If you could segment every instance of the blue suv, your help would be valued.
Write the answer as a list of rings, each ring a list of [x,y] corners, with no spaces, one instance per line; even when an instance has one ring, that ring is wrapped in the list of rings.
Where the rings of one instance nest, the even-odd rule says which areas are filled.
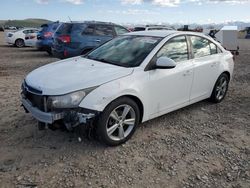
[[[89,21],[85,22],[73,22],[65,23],[61,24],[57,30],[54,35],[54,39],[52,47],[52,54],[56,57],[63,59],[65,58],[72,57],[85,54],[104,43],[119,35],[129,32],[130,31],[123,27],[112,23],[103,22]]]
[[[57,21],[57,22],[50,23],[48,24],[44,24],[40,27],[42,27],[42,29],[37,35],[37,41],[36,46],[39,50],[43,50],[49,52],[47,53],[51,54],[51,48],[53,41],[53,36],[56,30],[61,23]]]

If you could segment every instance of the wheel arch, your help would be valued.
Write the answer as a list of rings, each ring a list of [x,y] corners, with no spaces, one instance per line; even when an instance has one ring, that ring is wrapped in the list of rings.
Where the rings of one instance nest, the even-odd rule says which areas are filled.
[[[223,72],[219,75],[226,74],[228,77],[230,82],[231,78],[231,76],[229,71],[225,71]]]
[[[133,100],[134,101],[135,101],[139,108],[140,114],[140,118],[139,122],[141,123],[143,118],[144,112],[144,107],[142,101],[137,97],[133,95],[124,95],[122,96],[121,96],[118,98],[123,97],[127,97]]]
[[[16,38],[15,40],[15,44],[17,40],[21,40],[24,41],[24,39],[20,38]]]

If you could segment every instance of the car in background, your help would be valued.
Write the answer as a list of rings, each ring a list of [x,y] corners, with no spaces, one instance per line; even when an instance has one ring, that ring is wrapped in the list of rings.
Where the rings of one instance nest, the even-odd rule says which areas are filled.
[[[210,99],[211,102],[218,103],[225,98],[233,73],[234,63],[232,54],[211,38],[199,33],[171,31],[145,31],[141,32],[133,32],[119,36],[92,51],[85,56],[79,56],[40,67],[27,75],[22,85],[22,104],[27,112],[31,113],[39,122],[40,127],[47,125],[52,128],[52,126],[63,125],[69,130],[77,128],[89,128],[96,131],[98,138],[107,145],[114,146],[126,142],[134,133],[139,123],[147,121],[183,107],[205,99]]]
[[[6,43],[10,44],[15,45],[15,46],[20,48],[25,46],[25,36],[28,34],[33,34],[39,32],[39,29],[35,28],[23,28],[25,29],[21,29],[11,32],[7,32],[5,38]]]
[[[41,30],[37,35],[37,40],[36,47],[40,50],[47,51],[50,55],[51,53],[51,48],[53,41],[53,36],[58,27],[61,23],[58,21],[56,22],[54,22],[46,24],[41,25]]]
[[[134,27],[133,31],[142,31],[157,30],[175,30],[174,28],[162,25],[147,25],[145,26],[140,26]]]
[[[246,39],[250,39],[250,27],[246,27],[245,29],[246,33],[245,39],[246,37]]]
[[[0,31],[4,32],[4,27],[2,26],[0,26]]]
[[[24,43],[25,41],[25,46],[32,47],[36,47],[37,39],[37,33],[28,33],[30,34],[26,34],[25,36],[25,40]]]
[[[18,29],[17,27],[13,26],[4,26],[4,29],[7,30],[18,30]],[[20,29],[21,29],[23,28],[19,28]]]
[[[54,56],[62,59],[65,58],[72,57],[85,54],[104,43],[119,35],[130,32],[125,28],[121,26],[111,23],[106,22],[86,21],[84,22],[75,22],[63,23],[54,34],[54,39],[52,48],[52,52]]]

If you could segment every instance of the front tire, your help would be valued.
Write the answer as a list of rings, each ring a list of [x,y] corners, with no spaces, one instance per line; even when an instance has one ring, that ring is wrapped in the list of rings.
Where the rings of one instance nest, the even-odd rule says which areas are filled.
[[[24,40],[22,39],[17,39],[15,42],[15,46],[19,48],[26,46],[25,45]]]
[[[225,98],[228,88],[229,82],[229,78],[227,74],[226,73],[222,73],[217,80],[213,89],[213,91],[210,98],[210,101],[215,103],[219,103]]]
[[[126,142],[127,140],[131,138],[136,129],[137,125],[139,124],[140,116],[139,108],[135,101],[127,97],[121,97],[114,101],[109,104],[102,113],[99,118],[97,124],[97,135],[100,139],[100,141],[110,146],[116,146]]]

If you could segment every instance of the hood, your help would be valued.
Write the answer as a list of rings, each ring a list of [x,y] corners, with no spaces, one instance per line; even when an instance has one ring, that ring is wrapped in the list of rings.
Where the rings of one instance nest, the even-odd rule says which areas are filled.
[[[133,72],[133,68],[126,68],[109,64],[87,59],[80,57],[72,58],[43,66],[29,73],[25,79],[27,85],[35,89],[42,91],[42,95],[61,95],[75,91],[80,90],[91,87],[98,86],[105,83],[128,75]]]

